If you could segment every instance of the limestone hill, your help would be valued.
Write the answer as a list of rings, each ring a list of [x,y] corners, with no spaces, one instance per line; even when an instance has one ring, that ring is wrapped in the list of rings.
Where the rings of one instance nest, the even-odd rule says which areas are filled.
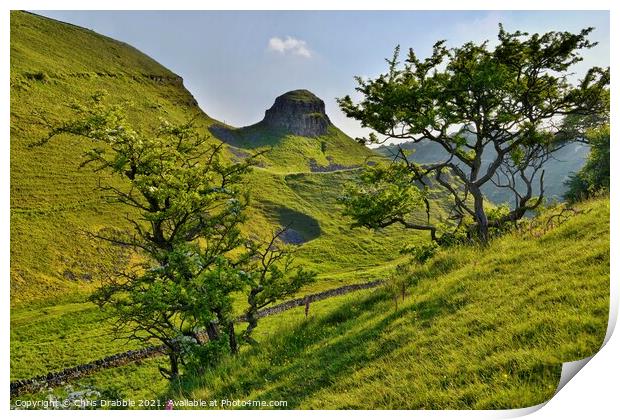
[[[28,147],[48,133],[49,125],[63,121],[71,117],[70,103],[85,101],[97,91],[106,90],[110,104],[126,104],[129,119],[135,128],[147,132],[157,127],[161,117],[178,124],[193,118],[196,128],[208,133],[211,126],[224,126],[200,109],[191,93],[184,88],[182,78],[131,46],[82,28],[25,12],[11,12],[11,297],[13,306],[42,299],[47,304],[58,301],[85,299],[75,292],[88,292],[103,278],[133,257],[120,250],[89,238],[84,234],[108,227],[127,226],[127,210],[105,201],[98,187],[99,183],[118,185],[118,180],[78,167],[89,144],[77,137],[59,136],[44,147]],[[345,219],[340,216],[336,200],[344,185],[354,175],[337,169],[360,167],[373,152],[357,143],[331,124],[324,112],[324,103],[308,91],[293,91],[278,98],[262,123],[243,129],[228,129],[233,137],[240,135],[248,144],[235,143],[221,131],[211,130],[213,142],[227,141],[226,156],[231,159],[243,158],[259,150],[268,149],[259,167],[247,182],[254,200],[247,229],[254,234],[264,236],[279,226],[291,225],[290,243],[303,244],[299,258],[324,273],[345,272],[358,269],[361,260],[368,266],[393,259],[404,239],[398,235],[376,235],[360,230],[350,233]],[[329,257],[336,243],[340,251],[336,257]]]
[[[271,108],[265,111],[265,118],[259,123],[266,127],[276,130],[282,130],[291,134],[306,137],[316,137],[328,134],[328,127],[332,125],[328,117],[325,112],[325,103],[308,90],[294,90],[286,93],[276,98],[275,102]]]
[[[264,166],[278,172],[294,171],[299,172],[327,172],[336,170],[357,168],[381,160],[382,157],[356,142],[332,124],[325,110],[325,102],[306,89],[301,89],[288,92],[277,97],[273,105],[265,111],[265,117],[258,123],[240,128],[234,128],[218,124],[209,127],[212,134],[226,142],[234,148],[238,148],[265,151]]]

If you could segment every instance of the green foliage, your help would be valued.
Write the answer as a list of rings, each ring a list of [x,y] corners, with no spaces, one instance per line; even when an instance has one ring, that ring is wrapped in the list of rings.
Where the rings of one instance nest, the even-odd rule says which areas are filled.
[[[109,103],[132,104],[127,110],[127,117],[135,131],[154,132],[160,125],[159,117],[164,116],[172,125],[181,125],[191,119],[198,130],[205,132],[212,120],[199,109],[191,95],[183,86],[181,78],[131,46],[79,27],[21,11],[11,11],[11,143],[11,304],[32,306],[34,301],[47,305],[73,301],[89,292],[112,271],[122,268],[132,256],[127,254],[120,256],[118,247],[95,240],[83,232],[95,232],[105,226],[127,229],[131,226],[125,218],[127,209],[109,201],[98,187],[101,183],[125,188],[121,179],[103,171],[97,173],[78,167],[75,161],[89,149],[90,143],[63,134],[45,147],[27,147],[48,134],[50,125],[57,125],[71,118],[74,112],[67,103],[86,103],[94,92],[104,90],[109,93]],[[40,73],[45,75],[44,82],[30,77]]]
[[[81,166],[93,165],[95,171],[108,171],[127,180],[131,186],[124,190],[110,186],[101,187],[112,194],[111,199],[136,210],[140,216],[130,220],[134,232],[115,231],[110,235],[95,236],[118,245],[127,246],[140,253],[145,260],[130,273],[118,273],[119,278],[110,278],[92,297],[100,306],[112,308],[117,321],[116,332],[144,342],[157,340],[166,346],[170,361],[170,370],[161,370],[172,379],[179,375],[179,363],[202,361],[204,354],[213,356],[213,349],[221,349],[218,326],[229,330],[229,349],[235,352],[237,347],[232,325],[232,294],[250,285],[252,298],[259,296],[259,304],[264,306],[296,291],[315,276],[300,269],[289,279],[290,259],[280,268],[274,264],[291,253],[287,251],[274,251],[272,241],[264,252],[241,235],[240,226],[245,220],[245,210],[248,200],[241,189],[241,178],[249,172],[252,160],[226,165],[220,161],[220,146],[207,145],[205,137],[197,133],[190,124],[176,126],[164,121],[154,135],[142,135],[129,125],[121,108],[103,104],[103,94],[95,94],[87,106],[73,105],[77,117],[52,129],[49,135],[39,145],[47,143],[58,134],[71,134],[91,140],[95,145],[86,154]],[[209,350],[199,350],[198,338],[190,338],[205,329],[209,335]],[[248,251],[235,258],[232,252],[243,246]],[[254,258],[261,261],[260,267],[253,263]]]
[[[146,135],[134,130],[128,122],[121,107],[107,105],[103,102],[104,94],[92,95],[92,101],[86,105],[74,105],[75,118],[53,128],[41,144],[45,144],[58,134],[70,134],[90,140],[94,146],[86,152],[81,166],[92,166],[94,171],[107,171],[128,181],[129,187],[124,189],[103,185],[102,189],[111,194],[110,198],[138,212],[139,216],[129,220],[133,226],[132,232],[115,231],[110,234],[99,234],[95,236],[114,244],[130,247],[144,259],[133,271],[119,273],[103,284],[92,297],[102,307],[112,309],[117,321],[116,332],[147,343],[156,339],[167,347],[171,367],[166,373],[170,378],[177,378],[185,349],[181,337],[187,331],[194,333],[201,329],[209,330],[211,341],[219,338],[213,323],[228,326],[231,322],[231,293],[242,289],[244,273],[235,267],[238,263],[225,255],[245,243],[238,226],[246,219],[243,212],[248,202],[240,187],[240,180],[249,170],[252,161],[224,165],[220,160],[220,146],[207,145],[205,136],[199,135],[190,124],[177,126],[164,121],[155,133]]]
[[[570,202],[574,202],[589,198],[599,193],[608,192],[610,187],[610,133],[609,124],[601,127],[590,129],[586,132],[586,139],[590,147],[590,153],[584,167],[577,173],[571,176],[565,184],[569,187],[564,197]]]
[[[420,245],[416,245],[404,248],[401,251],[401,253],[411,255],[416,262],[420,264],[424,264],[427,261],[434,256],[437,251],[439,246],[436,242],[431,242],[429,243]]]
[[[570,67],[581,60],[580,51],[597,45],[588,40],[592,27],[575,34],[567,32],[550,32],[543,34],[507,33],[500,24],[497,46],[491,49],[486,42],[480,43],[469,42],[457,48],[448,49],[443,40],[436,43],[430,56],[422,60],[410,49],[402,66],[399,60],[399,46],[388,61],[388,71],[375,79],[356,78],[362,99],[357,105],[348,95],[338,101],[344,113],[386,137],[381,141],[374,135],[367,142],[383,142],[390,139],[408,140],[414,143],[425,141],[437,144],[445,151],[446,157],[440,161],[427,164],[414,164],[404,153],[399,157],[406,162],[412,180],[419,182],[434,182],[449,193],[454,204],[454,219],[460,223],[466,218],[472,220],[477,238],[486,244],[489,238],[489,228],[498,227],[507,221],[515,221],[542,203],[544,166],[551,152],[569,143],[564,131],[545,123],[551,118],[569,115],[598,115],[604,110],[608,101],[609,69],[591,68],[577,86],[568,85],[565,77]],[[481,189],[487,182],[514,194],[514,207],[500,219],[489,221],[484,205],[485,198]],[[540,184],[540,195],[533,201],[533,185]],[[496,155],[487,164],[485,149]],[[525,184],[520,192],[517,183]],[[454,127],[459,127],[458,133],[452,133]]]
[[[545,400],[556,387],[559,361],[589,356],[599,348],[607,324],[609,207],[606,200],[583,204],[595,208],[589,215],[579,215],[548,235],[530,240],[508,236],[494,240],[486,253],[467,247],[440,248],[425,264],[405,265],[398,280],[413,279],[407,286],[411,292],[395,314],[388,294],[363,292],[314,304],[306,321],[301,308],[262,320],[252,334],[263,345],[242,348],[237,358],[230,357],[226,336],[199,347],[188,327],[181,328],[184,361],[195,375],[170,388],[158,373],[161,358],[102,371],[84,380],[98,389],[122,389],[125,397],[149,399],[158,394],[166,398],[209,397],[287,399],[290,407],[335,408],[502,408],[531,405]],[[137,133],[153,133],[161,126],[156,117],[162,114],[176,128],[193,116],[197,132],[204,133],[213,121],[199,110],[174,74],[132,48],[89,31],[20,12],[11,13],[11,302],[11,355],[11,378],[23,378],[84,363],[137,345],[111,340],[108,330],[115,320],[106,318],[76,290],[90,291],[99,280],[94,265],[107,273],[143,261],[134,255],[122,257],[81,231],[98,232],[104,226],[115,226],[99,234],[128,231],[133,226],[121,216],[135,219],[139,214],[107,200],[97,188],[99,182],[127,192],[128,184],[104,173],[77,169],[76,158],[91,149],[88,142],[62,135],[42,148],[26,148],[48,130],[32,117],[32,109],[52,122],[65,121],[72,110],[63,105],[69,98],[83,103],[97,89],[107,89],[112,103],[134,103],[126,118]],[[295,297],[343,284],[385,278],[404,257],[394,259],[401,247],[424,239],[395,225],[376,232],[346,229],[337,199],[344,184],[354,179],[356,171],[308,174],[308,155],[324,167],[332,160],[343,165],[358,165],[373,153],[333,130],[325,140],[296,137],[266,136],[272,154],[260,158],[265,165],[242,182],[256,192],[252,206],[244,208],[249,219],[240,229],[243,235],[269,236],[275,227],[291,225],[306,241],[297,252],[297,262],[319,272],[316,281],[291,294]],[[231,296],[230,311],[236,316],[246,312],[248,286]],[[174,257],[180,271],[193,269],[195,260],[184,253],[195,251],[191,243]],[[446,219],[450,209],[430,192],[433,220]],[[249,136],[238,153],[250,155],[256,151]],[[182,291],[163,284],[158,293],[182,296]],[[426,220],[424,208],[415,207],[411,218]],[[471,159],[461,137],[455,140],[466,159]],[[235,273],[223,260],[222,273]],[[223,147],[222,165],[229,154]],[[122,160],[116,162],[119,168],[128,167]],[[204,285],[221,279],[204,279]]]
[[[359,177],[359,183],[350,184],[346,189],[341,201],[344,206],[344,215],[353,218],[352,228],[362,226],[373,229],[383,228],[395,223],[403,223],[408,216],[424,204],[424,193],[412,183],[407,168],[403,165],[378,166],[365,168]]]
[[[230,344],[227,338],[223,336],[216,339],[210,340],[205,343],[201,343],[189,336],[184,336],[179,340],[180,352],[183,358],[183,362],[186,372],[193,374],[204,374],[207,370],[215,367],[224,360],[226,355],[230,354]]]
[[[442,227],[440,224],[440,229],[444,232],[438,240],[437,244],[444,247],[448,247],[466,244],[470,244],[473,242],[470,233],[468,226],[464,225],[459,226],[455,227],[445,223]]]
[[[398,300],[398,311],[394,311],[393,296],[382,290],[366,291],[313,303],[310,318],[305,318],[302,307],[262,320],[255,333],[263,345],[244,349],[237,357],[226,357],[217,367],[197,376],[187,377],[178,386],[167,386],[159,377],[156,360],[98,372],[84,382],[102,390],[114,386],[130,390],[132,398],[152,398],[154,394],[164,399],[249,399],[288,400],[288,408],[343,409],[502,409],[528,407],[549,400],[556,390],[563,362],[591,356],[599,350],[607,329],[609,304],[609,199],[597,199],[579,204],[584,211],[543,236],[528,238],[510,234],[493,240],[483,254],[478,247],[464,246],[440,250],[423,265],[410,266],[412,282],[408,284],[405,301]]]
[[[158,129],[161,115],[173,125],[182,125],[191,119],[197,131],[207,133],[214,121],[198,107],[178,76],[130,46],[82,28],[23,12],[11,12],[11,303],[13,307],[35,304],[40,307],[79,301],[111,272],[122,268],[136,258],[128,252],[119,257],[121,249],[94,239],[82,232],[96,232],[106,225],[125,230],[132,228],[125,216],[134,217],[131,211],[106,199],[98,185],[110,184],[118,188],[127,188],[120,177],[78,168],[74,160],[88,150],[89,143],[64,135],[42,148],[27,146],[48,134],[49,127],[41,122],[43,117],[53,126],[70,118],[74,110],[65,105],[69,102],[86,103],[94,91],[107,90],[110,104],[131,104],[126,117],[136,131],[150,133]],[[260,139],[247,138],[247,148],[221,147],[222,161],[241,158],[269,149],[267,153],[257,158],[265,168],[258,168],[243,181],[254,192],[243,232],[266,238],[275,230],[287,225],[287,219],[296,220],[291,228],[301,233],[304,242],[298,252],[298,261],[323,275],[312,288],[320,289],[356,280],[357,272],[380,271],[379,265],[394,259],[403,240],[396,227],[379,236],[359,230],[351,233],[341,227],[348,221],[340,215],[336,200],[344,180],[351,178],[354,172],[335,169],[362,165],[375,156],[371,150],[358,144],[335,127],[330,127],[326,136],[316,139],[262,132]],[[49,77],[46,84],[26,79],[23,72],[43,71]],[[319,167],[329,168],[330,172],[311,174],[309,162],[313,158]],[[321,140],[327,144],[327,153],[321,152]],[[219,141],[215,134],[208,142],[215,145]],[[67,355],[75,351],[66,347]]]
[[[90,293],[113,274],[143,262],[139,254],[96,238],[92,234],[108,236],[132,230],[130,219],[140,218],[138,212],[108,198],[111,194],[98,189],[102,184],[126,191],[130,185],[120,176],[77,167],[81,157],[92,148],[92,142],[62,133],[43,147],[28,147],[49,133],[49,125],[56,126],[73,118],[75,110],[66,103],[87,103],[95,91],[107,91],[106,103],[119,104],[133,130],[139,133],[155,133],[160,129],[162,116],[176,128],[191,120],[196,131],[203,136],[214,121],[198,107],[178,76],[132,47],[88,30],[28,13],[16,11],[11,13],[11,351],[11,379],[21,379],[63,369],[112,354],[144,346],[140,341],[113,340],[112,329],[118,325],[115,318],[107,316],[87,300]],[[374,159],[374,152],[356,143],[337,128],[330,127],[327,135],[317,139],[264,133],[271,154],[257,158],[266,164],[244,177],[243,184],[253,192],[250,207],[246,207],[247,220],[240,228],[244,237],[269,238],[273,231],[288,225],[299,234],[303,242],[296,251],[296,263],[318,273],[316,280],[293,294],[297,297],[339,286],[382,278],[399,261],[398,251],[404,243],[423,239],[415,233],[405,235],[401,228],[394,226],[376,234],[362,230],[349,231],[337,200],[345,183],[354,178],[356,170],[338,170],[322,173],[309,173],[308,159],[315,159],[318,165],[326,167],[332,163],[345,166],[362,165],[367,158]],[[247,149],[235,149],[226,145],[221,148],[221,164],[238,158],[231,150],[243,157],[259,152],[248,137]],[[161,385],[162,379],[140,373],[123,386],[134,395],[138,387]],[[232,308],[235,317],[243,315],[247,309],[248,286],[233,295]],[[45,73],[45,82],[25,76],[39,72]],[[149,370],[157,374],[157,363],[148,362]],[[219,144],[216,137],[206,140],[211,147]],[[141,395],[150,399],[155,391],[150,390]],[[326,153],[321,152],[321,141],[327,144]],[[190,328],[183,328],[183,334],[191,334]]]
[[[539,238],[524,239],[510,234],[492,241],[484,254],[478,247],[465,246],[441,250],[425,264],[411,269],[418,283],[410,286],[404,302],[398,301],[398,311],[394,311],[393,296],[383,291],[366,292],[313,304],[314,316],[306,321],[302,309],[270,318],[258,329],[270,327],[273,332],[261,347],[254,348],[234,359],[229,359],[212,371],[183,383],[182,389],[166,395],[208,399],[244,398],[288,401],[288,408],[340,409],[501,409],[526,407],[542,403],[552,397],[558,385],[562,362],[591,356],[599,349],[607,330],[609,294],[609,200],[600,199],[582,205],[591,211],[574,217],[561,226]]]
[[[511,210],[508,205],[500,205],[498,206],[493,206],[487,210],[487,216],[492,227],[490,231],[490,236],[498,236],[506,233],[510,231],[514,226],[514,221],[511,225],[511,218],[509,217]],[[538,209],[539,205],[534,206]]]
[[[279,236],[286,231],[283,229],[275,234],[262,251],[255,248],[250,251],[255,257],[247,266],[250,274],[248,276],[249,291],[247,300],[248,304],[245,314],[248,325],[243,335],[245,341],[252,343],[256,341],[251,337],[252,331],[258,326],[258,311],[279,300],[289,296],[298,291],[301,287],[315,281],[316,273],[305,269],[295,264],[287,246],[279,244]]]

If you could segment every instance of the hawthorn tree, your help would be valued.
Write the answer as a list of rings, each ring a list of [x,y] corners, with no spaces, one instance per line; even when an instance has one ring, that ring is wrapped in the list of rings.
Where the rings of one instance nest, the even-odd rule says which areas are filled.
[[[295,264],[293,257],[288,246],[278,239],[288,228],[284,228],[276,232],[268,243],[261,249],[255,243],[249,253],[253,256],[250,265],[250,275],[248,276],[249,290],[247,297],[248,306],[245,312],[245,318],[248,324],[246,329],[243,333],[244,340],[252,345],[257,342],[250,336],[258,324],[258,311],[282,298],[293,294],[302,286],[315,280],[315,273]]]
[[[415,161],[415,153],[408,155],[400,146],[391,168],[369,168],[361,186],[344,198],[345,210],[359,225],[376,228],[398,223],[410,228],[428,230],[436,240],[437,225],[412,223],[412,211],[422,205],[430,205],[426,195],[429,186],[440,189],[450,197],[455,226],[469,224],[469,233],[485,244],[489,238],[489,228],[500,227],[507,222],[515,222],[543,202],[545,164],[555,151],[576,139],[567,136],[562,120],[601,113],[609,80],[609,69],[592,67],[577,85],[570,84],[567,79],[571,66],[582,60],[580,51],[596,46],[588,38],[592,27],[578,33],[558,32],[530,35],[520,31],[509,33],[500,25],[497,45],[492,48],[486,43],[468,42],[460,47],[448,49],[443,41],[436,42],[430,57],[420,60],[411,48],[403,65],[399,63],[399,47],[388,62],[388,72],[374,79],[356,78],[362,99],[355,104],[349,95],[337,100],[344,113],[374,131],[364,143],[380,143],[393,139],[416,143],[429,142],[440,146],[444,156],[439,162],[424,164]],[[488,184],[510,191],[514,198],[508,211],[490,218],[482,188]],[[391,192],[381,188],[381,184],[392,184]],[[378,196],[380,204],[371,204]]]
[[[214,145],[190,123],[177,125],[162,121],[156,132],[144,134],[132,128],[122,107],[105,105],[104,94],[97,93],[87,105],[72,105],[76,118],[57,124],[47,123],[52,129],[39,146],[62,134],[78,136],[94,144],[85,154],[81,167],[89,167],[96,172],[106,172],[125,182],[99,184],[106,198],[125,207],[129,229],[110,228],[87,234],[96,238],[135,250],[141,262],[112,276],[91,296],[103,308],[111,308],[117,336],[149,343],[158,342],[162,344],[169,359],[169,367],[159,369],[170,380],[178,377],[181,365],[191,365],[199,370],[206,364],[215,363],[222,354],[237,351],[232,305],[234,292],[247,291],[256,286],[256,278],[266,277],[264,271],[282,273],[280,282],[262,283],[272,302],[281,298],[314,278],[311,274],[303,275],[303,282],[294,277],[289,285],[282,283],[290,279],[288,265],[280,267],[279,259],[264,260],[265,249],[260,244],[245,237],[239,228],[246,220],[245,212],[250,197],[243,187],[243,177],[249,173],[254,162],[253,157],[238,163],[225,162],[221,156],[222,143]],[[264,262],[259,270],[254,261],[258,259]]]

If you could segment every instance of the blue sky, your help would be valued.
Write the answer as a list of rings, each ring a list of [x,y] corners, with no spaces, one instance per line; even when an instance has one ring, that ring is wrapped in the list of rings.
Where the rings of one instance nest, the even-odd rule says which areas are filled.
[[[609,66],[609,13],[591,11],[394,11],[378,12],[332,11],[288,12],[266,11],[247,12],[229,11],[37,11],[36,13],[82,26],[133,45],[182,77],[204,111],[217,119],[236,126],[248,125],[260,120],[277,95],[293,89],[304,88],[311,90],[326,102],[327,113],[335,124],[353,137],[365,134],[356,122],[348,119],[339,110],[334,98],[354,93],[354,75],[375,76],[385,71],[385,57],[390,56],[395,45],[400,44],[404,50],[413,47],[419,57],[427,56],[435,40],[446,39],[451,47],[470,41],[495,40],[499,21],[510,31],[544,32],[551,30],[577,31],[588,26],[596,27],[591,38],[600,44],[584,54],[584,61],[573,68],[578,78],[589,66]]]

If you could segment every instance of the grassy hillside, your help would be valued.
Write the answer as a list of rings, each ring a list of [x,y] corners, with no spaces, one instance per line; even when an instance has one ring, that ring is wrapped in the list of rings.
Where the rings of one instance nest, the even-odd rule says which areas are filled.
[[[88,169],[78,170],[81,156],[88,145],[78,139],[62,136],[55,139],[45,147],[27,147],[31,143],[40,139],[49,131],[41,116],[55,124],[70,117],[67,105],[73,101],[84,101],[96,91],[107,90],[113,103],[129,103],[130,119],[140,129],[147,130],[157,126],[160,116],[179,123],[195,115],[197,125],[206,128],[213,121],[199,109],[190,93],[183,88],[181,79],[148,57],[127,45],[84,29],[23,12],[11,12],[11,295],[13,304],[72,293],[97,281],[105,271],[122,261],[117,250],[89,241],[81,232],[109,226],[122,226],[124,214],[103,200],[97,188],[99,178]],[[115,182],[102,176],[104,182]]]
[[[304,172],[323,172],[360,166],[366,163],[378,162],[384,158],[354,141],[335,126],[328,127],[328,134],[314,138],[292,135],[285,132],[267,128],[260,124],[237,129],[213,128],[212,132],[234,147],[245,149],[254,153],[262,151],[264,154],[260,161],[263,167],[277,173]]]
[[[265,111],[265,117],[259,122],[252,125],[239,128],[230,127],[220,124],[210,127],[211,132],[232,146],[263,153],[261,166],[279,173],[302,172],[324,172],[370,164],[385,158],[353,140],[332,124],[325,112],[325,103],[311,92],[305,89],[299,89],[284,93],[276,98],[272,106]]]
[[[256,235],[267,237],[275,226],[290,226],[305,242],[298,250],[298,261],[320,273],[318,281],[300,290],[299,295],[347,284],[382,278],[395,263],[390,261],[399,256],[400,249],[404,244],[427,237],[417,233],[413,234],[394,228],[377,234],[363,229],[350,230],[345,219],[340,216],[336,199],[345,183],[355,175],[348,171],[325,174],[308,174],[282,175],[258,170],[250,180],[252,190],[267,192],[255,195],[252,215],[251,232]],[[16,356],[11,358],[11,375],[12,379],[25,378],[65,368],[113,353],[133,348],[138,344],[111,340],[110,327],[114,320],[107,319],[94,304],[86,303],[88,290],[81,293],[74,293],[67,297],[49,298],[34,304],[18,305],[11,310],[11,352]],[[78,256],[92,262],[98,257],[83,252]],[[245,301],[240,297],[237,303],[238,314],[244,309]]]
[[[75,101],[84,101],[96,91],[107,90],[109,103],[126,103],[131,123],[139,130],[150,131],[158,125],[160,116],[176,123],[193,118],[198,129],[208,133],[211,126],[218,123],[201,110],[178,76],[132,47],[88,30],[24,12],[11,12],[11,345],[11,378],[24,378],[68,367],[129,348],[134,345],[110,340],[109,321],[87,300],[89,292],[113,270],[125,264],[133,257],[122,250],[88,238],[85,234],[110,226],[123,227],[127,209],[106,202],[97,188],[99,182],[119,185],[117,180],[78,167],[83,153],[89,145],[74,137],[59,136],[43,147],[28,147],[49,132],[44,119],[54,124],[72,117],[67,105]],[[401,246],[419,238],[396,229],[377,235],[362,229],[349,230],[336,202],[344,184],[354,178],[353,170],[310,174],[309,156],[319,165],[360,165],[371,152],[356,143],[335,127],[331,127],[328,135],[318,139],[262,133],[270,150],[264,161],[264,168],[257,168],[247,181],[254,200],[246,232],[266,238],[278,226],[291,225],[293,242],[300,244],[299,261],[319,272],[319,281],[299,293],[305,293],[347,283],[380,277],[394,264]],[[247,156],[257,150],[231,146],[230,158]]]
[[[25,378],[69,367],[137,346],[112,339],[108,329],[113,322],[86,299],[98,282],[136,256],[86,237],[85,233],[111,226],[125,227],[126,209],[105,202],[97,187],[99,182],[116,184],[120,181],[79,169],[80,155],[89,147],[82,140],[62,135],[43,147],[28,147],[49,132],[45,120],[53,124],[69,118],[68,102],[86,100],[94,91],[107,90],[110,103],[126,103],[131,122],[138,130],[154,130],[161,116],[175,123],[193,118],[199,131],[213,133],[213,141],[227,141],[226,158],[237,159],[265,150],[262,162],[245,181],[254,198],[244,233],[267,238],[275,228],[288,225],[287,240],[298,245],[297,261],[318,272],[318,281],[300,290],[298,295],[352,283],[385,278],[407,258],[398,254],[402,246],[429,240],[427,234],[392,227],[375,232],[364,229],[350,229],[337,201],[346,183],[354,181],[360,165],[380,158],[331,125],[325,136],[314,138],[294,136],[257,126],[221,131],[212,128],[222,125],[203,112],[175,74],[128,45],[75,26],[23,12],[11,12],[11,379]],[[538,404],[551,396],[557,384],[561,362],[589,356],[598,349],[605,333],[609,303],[609,200],[604,198],[581,204],[585,212],[541,236],[511,234],[495,240],[486,251],[471,247],[447,248],[414,271],[406,298],[396,307],[387,290],[365,291],[312,304],[307,320],[301,308],[261,320],[255,336],[263,345],[248,348],[204,375],[187,377],[183,383],[170,389],[157,371],[158,359],[100,372],[81,381],[78,387],[92,385],[115,397],[288,400],[288,408],[510,408]],[[446,209],[436,197],[435,222],[445,217]],[[234,309],[240,314],[244,303],[240,295]]]
[[[427,240],[427,235],[418,232],[412,233],[394,227],[377,233],[362,229],[349,230],[346,219],[339,215],[337,200],[343,185],[355,176],[351,170],[326,174],[297,174],[287,175],[275,174],[258,169],[250,181],[251,190],[267,192],[255,194],[252,215],[251,232],[256,235],[267,237],[275,226],[290,226],[304,242],[299,248],[297,257],[299,262],[320,273],[316,282],[303,288],[297,295],[301,295],[338,286],[383,278],[402,256],[398,254],[403,245],[420,240]],[[14,307],[11,312],[11,351],[16,357],[11,357],[11,377],[15,380],[65,368],[113,353],[133,348],[138,344],[111,340],[110,327],[113,320],[108,319],[92,303],[87,303],[87,290],[65,298],[61,297]],[[246,302],[240,297],[237,303],[237,310],[240,315]],[[88,255],[84,252],[80,257],[93,261],[97,255]]]
[[[88,30],[24,12],[12,12],[11,17],[11,299],[13,307],[32,302],[76,302],[100,280],[131,257],[99,241],[91,241],[83,234],[110,226],[124,226],[126,210],[105,202],[97,188],[98,183],[117,183],[103,175],[95,175],[88,169],[79,170],[80,157],[88,146],[83,140],[61,135],[43,147],[28,146],[45,136],[50,128],[44,122],[57,123],[71,117],[68,103],[84,101],[96,91],[107,90],[109,103],[126,103],[130,120],[137,129],[147,131],[154,129],[162,117],[177,123],[193,118],[198,129],[208,133],[215,121],[201,110],[192,96],[183,86],[181,78],[132,47]],[[318,190],[302,204],[285,179],[285,174],[311,171],[310,162],[319,170],[361,165],[372,152],[356,143],[335,127],[330,127],[329,134],[319,139],[260,132],[261,146],[254,145],[248,149],[231,145],[225,154],[231,158],[245,157],[259,150],[270,149],[261,162],[266,171],[258,171],[249,178],[259,205],[254,209],[247,229],[257,234],[266,235],[281,225],[282,220],[308,207],[314,208],[317,214],[298,218],[296,228],[305,243],[324,234],[320,224],[333,222],[334,202],[326,203],[319,191],[335,196],[342,184],[338,174],[326,173],[324,177],[311,177]],[[351,261],[367,256],[369,251],[364,241],[375,241],[363,232],[360,245],[345,257]],[[395,246],[388,247],[388,253],[373,256],[374,260],[390,260]],[[321,236],[322,243],[338,241],[332,234],[331,239]]]
[[[593,355],[602,343],[607,327],[609,304],[609,199],[603,198],[579,205],[585,211],[544,235],[510,234],[493,241],[486,253],[472,247],[448,248],[415,270],[405,301],[398,301],[398,310],[387,290],[365,291],[312,304],[309,318],[305,319],[301,308],[262,320],[256,334],[262,346],[245,350],[204,375],[187,378],[180,386],[169,387],[157,371],[157,360],[104,371],[82,380],[75,387],[91,387],[132,398],[181,399],[185,398],[222,399],[287,400],[289,408],[429,409],[498,408],[518,408],[538,404],[552,397],[558,383],[562,363]]]
[[[414,284],[396,310],[393,302],[385,292],[377,291],[355,301],[346,302],[326,313],[292,325],[257,348],[186,384],[175,398],[288,400],[289,408],[408,408],[412,409],[465,408],[516,408],[538,404],[552,397],[558,383],[561,363],[586,357],[595,353],[602,343],[607,326],[609,302],[609,200],[603,199],[583,205],[589,213],[580,215],[541,237],[510,235],[494,241],[487,253],[475,248],[446,249],[414,272]]]

